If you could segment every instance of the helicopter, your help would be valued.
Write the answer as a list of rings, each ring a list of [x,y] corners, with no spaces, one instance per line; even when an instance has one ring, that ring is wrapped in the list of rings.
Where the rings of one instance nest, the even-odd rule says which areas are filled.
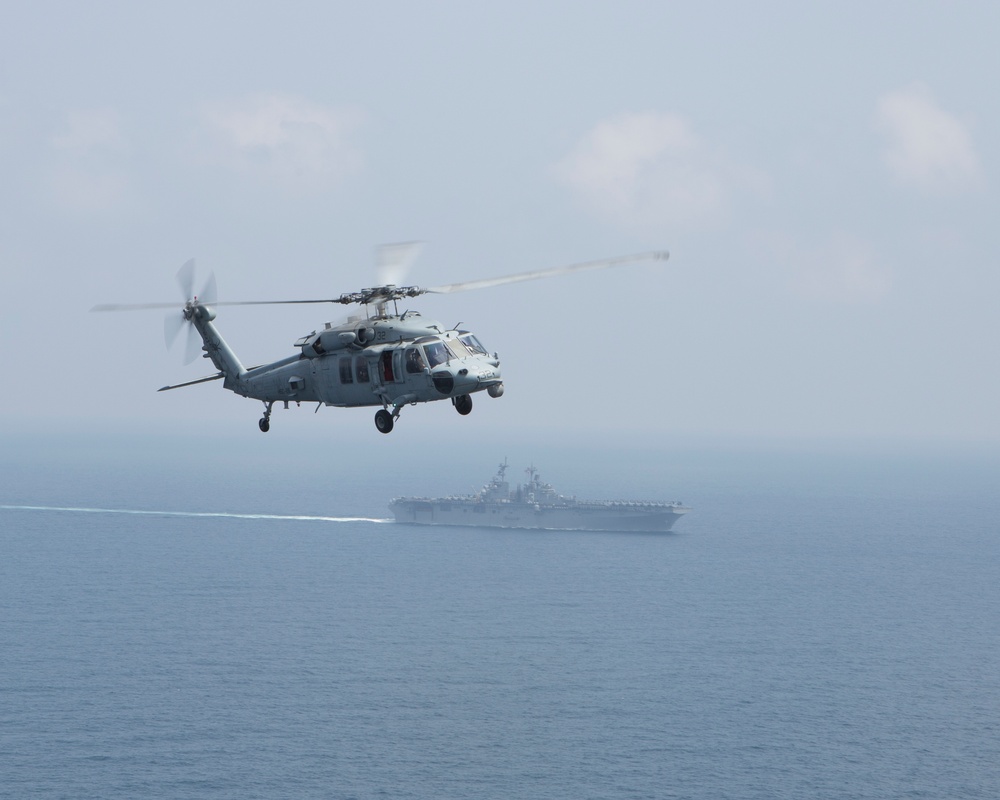
[[[265,404],[258,426],[261,432],[268,433],[274,404],[316,402],[318,406],[350,407],[381,406],[373,418],[378,432],[390,434],[404,406],[449,399],[460,416],[471,413],[474,393],[485,391],[493,399],[504,394],[499,355],[489,352],[472,331],[456,326],[449,328],[410,309],[399,313],[398,301],[428,293],[447,294],[638,262],[667,260],[667,251],[655,251],[428,288],[398,286],[391,279],[412,261],[422,242],[383,245],[378,251],[381,285],[327,299],[243,301],[217,301],[215,277],[211,274],[201,295],[194,294],[194,258],[186,262],[176,274],[185,299],[179,314],[168,315],[164,328],[168,347],[184,326],[188,326],[188,363],[196,358],[199,338],[203,357],[209,359],[219,372],[210,376],[160,388],[161,392],[222,379],[224,389]],[[337,325],[329,322],[294,342],[299,352],[274,362],[246,368],[214,326],[219,306],[329,303],[363,306],[365,312]],[[176,304],[154,303],[134,305],[99,304],[92,311],[176,308]]]

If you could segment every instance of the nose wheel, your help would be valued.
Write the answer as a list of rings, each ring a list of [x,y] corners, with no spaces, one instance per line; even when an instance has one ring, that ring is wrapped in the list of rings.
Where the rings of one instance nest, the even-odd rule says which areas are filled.
[[[453,398],[453,403],[455,408],[460,415],[467,415],[472,411],[473,405],[473,401],[471,395],[465,394]]]

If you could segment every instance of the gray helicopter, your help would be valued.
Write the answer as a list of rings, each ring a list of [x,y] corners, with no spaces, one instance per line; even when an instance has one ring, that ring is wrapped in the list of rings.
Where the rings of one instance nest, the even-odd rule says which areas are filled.
[[[219,373],[188,382],[161,387],[165,391],[221,379],[226,390],[264,402],[264,412],[258,424],[261,432],[268,432],[274,403],[316,403],[334,407],[381,406],[374,416],[378,432],[390,433],[404,406],[448,399],[462,416],[471,413],[474,393],[484,391],[495,399],[504,393],[498,355],[490,353],[470,330],[446,327],[411,310],[399,314],[397,301],[429,293],[446,294],[643,261],[668,259],[667,251],[657,251],[428,288],[398,285],[386,279],[381,285],[329,299],[273,301],[216,301],[215,277],[211,275],[201,295],[193,295],[194,259],[184,263],[177,276],[186,300],[180,314],[167,317],[165,331],[168,346],[187,324],[189,363],[196,356],[199,336],[204,357],[210,359]],[[216,307],[231,305],[308,304],[313,302],[363,305],[365,313],[340,324],[329,323],[294,342],[300,352],[275,362],[247,369],[215,328]],[[420,242],[384,246],[378,250],[380,278],[389,278],[405,269],[419,250]],[[97,305],[91,311],[176,308],[175,304],[156,303],[136,305]]]

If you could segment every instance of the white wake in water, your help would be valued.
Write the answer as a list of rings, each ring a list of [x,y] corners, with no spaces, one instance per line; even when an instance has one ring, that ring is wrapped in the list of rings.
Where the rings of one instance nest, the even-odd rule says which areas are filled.
[[[227,518],[261,520],[285,520],[316,521],[340,523],[352,522],[391,523],[392,519],[357,517],[341,517],[298,515],[286,515],[216,512],[200,512],[98,508],[15,505],[0,505],[0,510],[11,510],[90,513],[101,514],[116,514],[197,518]]]

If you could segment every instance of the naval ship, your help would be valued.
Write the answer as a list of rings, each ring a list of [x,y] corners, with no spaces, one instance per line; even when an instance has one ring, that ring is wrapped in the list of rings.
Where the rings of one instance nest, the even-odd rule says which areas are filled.
[[[389,505],[396,522],[414,524],[564,530],[664,532],[670,530],[677,519],[691,510],[679,502],[585,501],[561,495],[540,479],[538,471],[533,466],[528,469],[528,481],[512,489],[505,476],[508,466],[505,460],[491,481],[476,494],[438,498],[401,497],[393,499]]]

